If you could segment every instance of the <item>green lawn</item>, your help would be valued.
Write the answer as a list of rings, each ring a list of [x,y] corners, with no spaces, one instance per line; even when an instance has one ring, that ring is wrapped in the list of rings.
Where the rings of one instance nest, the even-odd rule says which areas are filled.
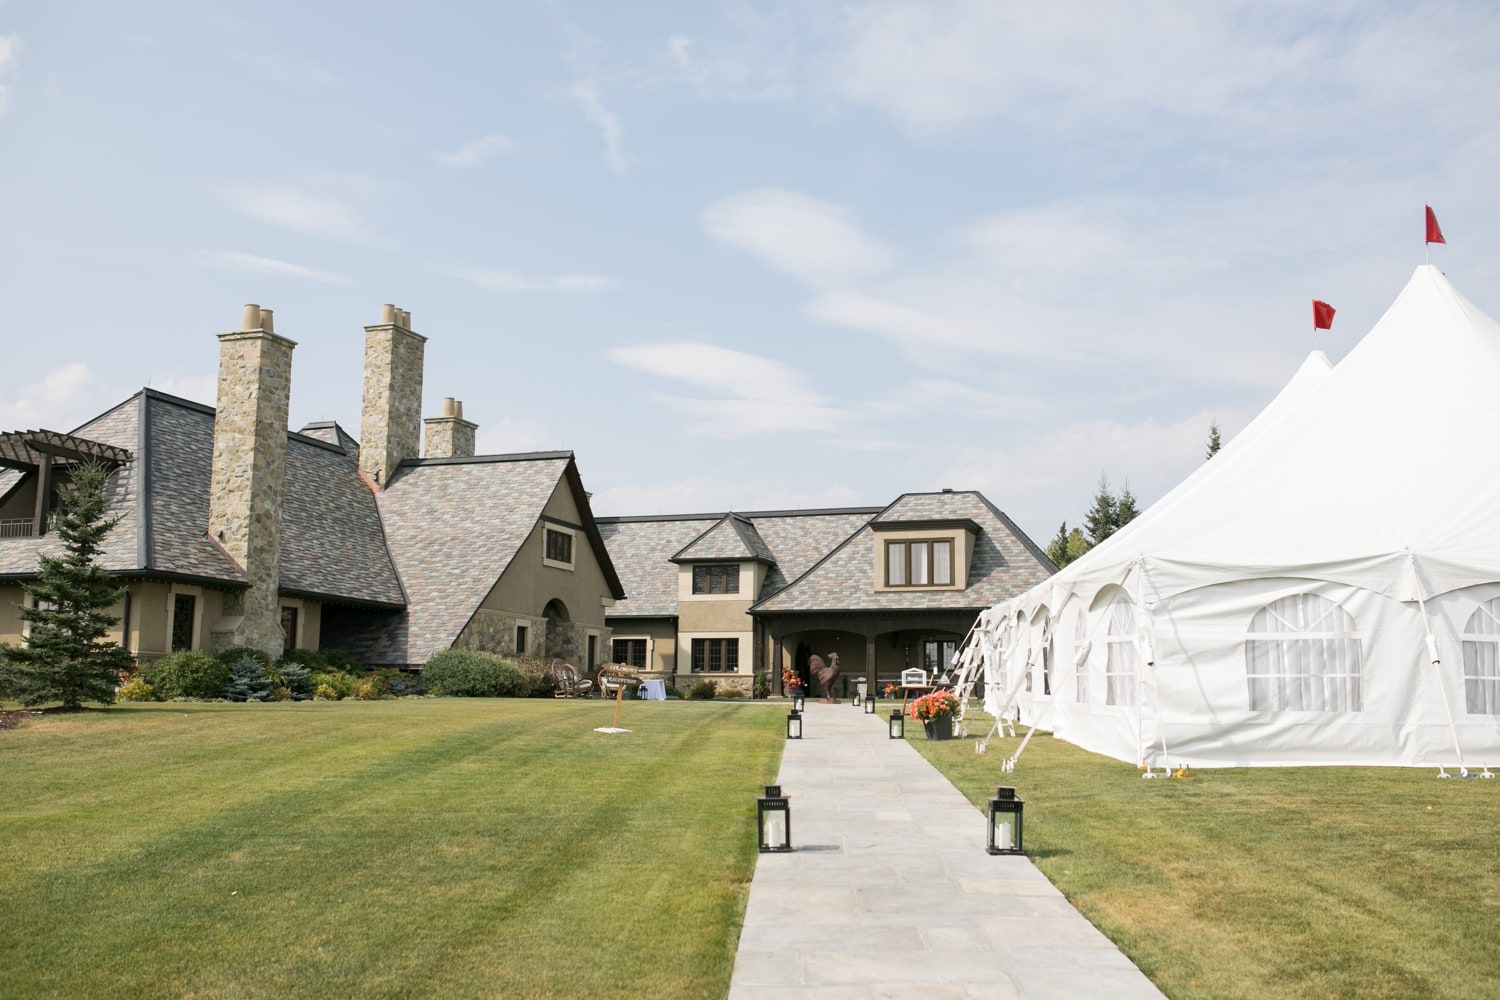
[[[78,997],[676,997],[702,1000],[726,993],[754,861],[754,795],[774,778],[784,742],[783,714],[734,703],[627,703],[620,736],[592,732],[611,721],[614,705],[593,701],[428,699],[379,702],[127,705],[100,712],[39,718],[0,735],[4,788],[0,811],[0,995]]]
[[[995,739],[985,755],[976,755],[974,739],[929,743],[917,737],[913,744],[981,808],[997,784],[1012,785],[1025,801],[1025,851],[1066,896],[1174,1000],[1193,998],[1492,998],[1500,996],[1500,865],[1500,780],[1437,780],[1434,769],[1326,768],[1203,770],[1190,779],[1142,780],[1134,766],[1099,757],[1042,734],[1033,739],[1012,775],[1001,770],[1020,739]],[[987,718],[970,727],[981,735],[990,724]]]

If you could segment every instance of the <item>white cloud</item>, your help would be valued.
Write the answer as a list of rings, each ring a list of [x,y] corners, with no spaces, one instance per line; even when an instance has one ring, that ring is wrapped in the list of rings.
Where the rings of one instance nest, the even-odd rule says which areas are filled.
[[[481,424],[476,433],[476,453],[481,454],[507,454],[536,451],[564,450],[566,446],[559,441],[554,433],[539,421],[523,418],[503,418],[495,424]]]
[[[666,44],[667,56],[680,79],[706,98],[751,101],[787,101],[798,95],[794,78],[794,61],[797,47],[787,35],[788,26],[765,18],[745,7],[733,10],[734,36],[726,43],[719,39],[706,40],[678,34],[669,37]]]
[[[884,244],[862,232],[851,220],[848,209],[794,192],[777,189],[756,189],[735,194],[710,205],[702,214],[702,224],[710,236],[750,253],[768,266],[788,274],[811,287],[824,287],[884,273],[897,264],[897,254]]]
[[[217,376],[213,374],[191,374],[185,375],[173,372],[163,376],[153,377],[150,381],[151,387],[170,394],[209,405],[217,405]]]
[[[528,275],[508,269],[457,268],[450,270],[453,275],[478,286],[499,292],[551,292],[569,294],[593,294],[621,288],[621,282],[611,277],[585,273],[571,273],[555,275]]]
[[[450,152],[441,152],[434,154],[439,163],[452,167],[469,167],[476,166],[492,158],[516,151],[517,146],[514,141],[504,135],[494,134],[475,139]]]
[[[5,72],[9,70],[16,59],[21,47],[21,39],[15,35],[0,35],[0,72]]]
[[[16,394],[13,398],[0,397],[0,429],[45,429],[67,431],[95,414],[91,412],[97,392],[94,376],[88,366],[80,362],[74,362],[49,372],[38,382],[19,386],[13,389]]]
[[[619,116],[604,106],[600,98],[596,84],[590,80],[579,80],[568,92],[584,115],[586,119],[599,128],[605,147],[605,160],[608,168],[617,173],[623,173],[628,170],[631,160],[624,148],[624,126]]]
[[[343,275],[307,268],[296,264],[237,251],[199,251],[194,256],[208,266],[224,271],[289,277],[329,284],[352,284],[351,279]]]
[[[859,505],[862,501],[851,488],[837,483],[811,489],[803,484],[720,475],[692,477],[674,481],[654,481],[649,485],[606,485],[596,491],[590,503],[595,515],[618,516],[742,511],[847,507]]]
[[[802,373],[782,363],[714,345],[691,342],[649,344],[612,350],[607,356],[617,364],[712,391],[710,396],[689,398],[672,395],[656,395],[657,400],[682,412],[691,431],[723,438],[736,438],[775,431],[827,431],[846,424],[850,414],[813,391]]]
[[[310,235],[368,245],[384,245],[387,241],[369,226],[359,213],[341,198],[313,192],[302,187],[286,184],[227,184],[218,188],[217,194],[229,208],[253,220],[290,229]]]

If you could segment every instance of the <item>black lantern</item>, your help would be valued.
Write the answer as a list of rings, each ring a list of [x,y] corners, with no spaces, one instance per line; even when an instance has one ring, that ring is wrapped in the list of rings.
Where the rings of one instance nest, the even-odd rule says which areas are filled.
[[[994,797],[988,800],[987,852],[992,855],[1011,854],[1016,855],[1023,854],[1023,839],[1022,834],[1024,801],[1016,798],[1014,787],[999,786]]]
[[[904,739],[904,715],[901,710],[897,709],[891,712],[889,719],[889,739]]]
[[[866,697],[864,702],[865,714],[876,715],[876,698],[871,694]]]
[[[791,851],[789,798],[783,795],[779,785],[765,786],[765,795],[757,798],[758,847],[761,853]]]
[[[800,740],[802,737],[802,717],[800,712],[794,709],[788,713],[787,722],[787,740],[796,739]]]
[[[804,689],[800,686],[794,688],[792,704],[793,710],[800,713],[804,710],[805,704],[805,700]]]
[[[857,687],[852,703],[855,707],[859,707],[863,702],[863,692]]]

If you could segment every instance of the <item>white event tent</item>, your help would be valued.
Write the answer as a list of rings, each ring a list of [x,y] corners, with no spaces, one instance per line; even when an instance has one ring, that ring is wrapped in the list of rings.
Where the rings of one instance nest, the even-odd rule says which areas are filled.
[[[1316,351],[1266,410],[1205,465],[1125,528],[1044,583],[983,613],[974,646],[983,655],[988,711],[1016,710],[1023,721],[1091,750],[1149,766],[1399,765],[1465,767],[1500,762],[1500,517],[1500,405],[1500,326],[1463,298],[1434,266],[1423,265],[1372,331],[1334,368]]]

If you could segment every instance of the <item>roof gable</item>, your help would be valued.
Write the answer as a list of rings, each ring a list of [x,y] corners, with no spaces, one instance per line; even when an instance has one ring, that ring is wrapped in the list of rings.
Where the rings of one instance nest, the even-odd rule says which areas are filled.
[[[741,515],[730,513],[670,558],[671,562],[758,560],[772,565],[776,561],[770,550],[751,522]]]

